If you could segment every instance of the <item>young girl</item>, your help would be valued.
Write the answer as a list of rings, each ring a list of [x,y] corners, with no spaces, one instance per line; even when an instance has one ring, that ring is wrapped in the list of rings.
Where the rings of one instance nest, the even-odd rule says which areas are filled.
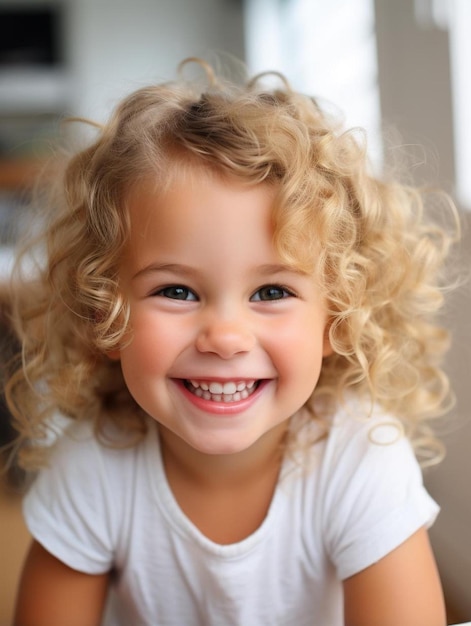
[[[368,172],[364,147],[354,132],[341,132],[311,98],[293,92],[280,76],[280,87],[264,89],[262,76],[241,87],[217,80],[208,67],[209,86],[182,81],[140,89],[123,101],[93,143],[68,161],[41,237],[30,247],[23,263],[27,284],[18,290],[14,319],[23,345],[23,367],[11,378],[7,396],[23,441],[23,465],[44,464],[26,498],[23,510],[33,539],[19,587],[16,626],[89,626],[102,623],[110,590],[114,609],[107,613],[108,623],[130,625],[444,626],[445,616],[441,586],[426,533],[439,508],[425,491],[416,455],[439,451],[427,422],[447,407],[447,383],[439,367],[447,336],[432,320],[441,303],[439,271],[450,241],[444,230],[426,219],[420,194],[409,187],[376,179]],[[63,435],[51,446],[57,415],[67,419]]]

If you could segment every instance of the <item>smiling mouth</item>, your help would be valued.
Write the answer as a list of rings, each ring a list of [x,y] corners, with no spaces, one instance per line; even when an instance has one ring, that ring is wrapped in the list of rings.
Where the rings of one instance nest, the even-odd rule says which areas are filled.
[[[241,401],[252,395],[259,385],[260,381],[253,380],[241,381],[228,381],[224,382],[208,381],[184,380],[184,384],[188,391],[200,398],[211,401],[228,403]]]

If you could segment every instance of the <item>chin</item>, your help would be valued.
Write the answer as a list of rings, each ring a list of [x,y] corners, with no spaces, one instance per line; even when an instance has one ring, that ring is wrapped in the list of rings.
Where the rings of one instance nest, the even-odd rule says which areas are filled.
[[[210,456],[229,456],[238,454],[246,451],[256,444],[258,438],[254,437],[242,438],[238,439],[232,434],[227,433],[225,437],[203,437],[197,440],[191,438],[185,439],[185,443],[199,453]]]

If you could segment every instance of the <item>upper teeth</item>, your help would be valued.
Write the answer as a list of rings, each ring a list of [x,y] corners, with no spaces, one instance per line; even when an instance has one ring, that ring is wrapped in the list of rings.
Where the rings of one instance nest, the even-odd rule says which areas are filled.
[[[200,388],[204,391],[208,391],[212,394],[220,394],[229,395],[246,390],[251,390],[255,383],[255,380],[243,381],[228,381],[223,383],[214,381],[211,382],[203,381],[190,380],[191,384],[196,388]]]

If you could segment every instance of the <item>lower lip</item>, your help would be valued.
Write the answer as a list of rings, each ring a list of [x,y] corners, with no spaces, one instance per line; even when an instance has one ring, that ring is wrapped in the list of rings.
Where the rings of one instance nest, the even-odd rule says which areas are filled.
[[[195,406],[206,413],[218,415],[234,415],[239,414],[245,411],[255,403],[263,391],[264,387],[268,384],[269,380],[262,380],[258,385],[256,390],[248,397],[239,401],[227,402],[207,400],[196,395],[189,391],[181,380],[175,380],[184,397],[191,402]]]

